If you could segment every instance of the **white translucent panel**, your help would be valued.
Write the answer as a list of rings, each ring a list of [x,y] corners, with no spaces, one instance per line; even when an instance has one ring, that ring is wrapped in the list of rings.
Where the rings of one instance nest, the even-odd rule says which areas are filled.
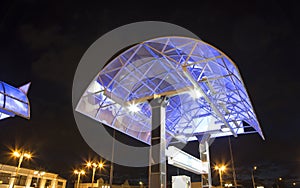
[[[18,89],[11,86],[7,84],[3,83],[4,88],[5,90],[5,94],[7,94],[7,95],[17,99],[19,100],[27,103],[28,102],[27,99],[26,95],[21,91]]]
[[[11,116],[4,113],[0,112],[0,120],[10,117]]]
[[[4,94],[0,92],[0,108],[3,108],[4,100]],[[0,85],[1,85],[1,84],[0,83]]]
[[[6,109],[12,112],[23,116],[28,117],[29,112],[28,111],[28,105],[25,103],[19,101],[10,97],[6,97],[6,101],[5,106]]]

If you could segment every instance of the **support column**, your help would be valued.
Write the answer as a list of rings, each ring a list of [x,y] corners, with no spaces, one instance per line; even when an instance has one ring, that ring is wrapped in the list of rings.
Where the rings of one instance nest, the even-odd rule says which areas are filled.
[[[13,188],[17,177],[16,173],[14,173],[16,172],[12,173],[9,181],[9,188]]]
[[[207,163],[208,167],[208,173],[202,174],[201,173],[201,178],[202,188],[206,187],[207,188],[211,188],[212,186],[211,174],[210,165],[209,149],[209,145],[208,142],[210,138],[210,135],[208,134],[206,135],[197,136],[197,138],[199,142],[199,146],[200,160],[205,163]]]
[[[29,188],[31,184],[32,180],[32,175],[28,175],[26,181],[25,188]]]
[[[40,183],[38,185],[39,188],[44,188],[46,183],[46,179],[42,177],[40,179]]]
[[[62,187],[63,188],[67,187],[66,186],[66,181],[64,179]]]
[[[50,188],[51,187],[52,188],[56,188],[58,183],[57,175],[51,182]]]
[[[152,110],[152,124],[151,139],[151,143],[149,155],[149,188],[166,188],[166,157],[165,152],[166,148],[165,131],[165,117],[166,113],[165,110],[166,106],[168,103],[168,98],[166,97],[158,97],[160,98],[155,98],[150,101],[150,103]]]

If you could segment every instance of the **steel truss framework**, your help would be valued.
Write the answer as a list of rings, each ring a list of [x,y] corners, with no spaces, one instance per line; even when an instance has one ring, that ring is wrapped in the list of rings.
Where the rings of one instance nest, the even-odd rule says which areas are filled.
[[[143,142],[150,144],[151,136],[151,111],[150,100],[161,96],[169,96],[169,102],[166,108],[166,138],[168,142],[174,137],[182,141],[195,140],[197,135],[208,133],[213,137],[251,133],[256,132],[263,136],[260,126],[238,69],[232,60],[219,50],[201,40],[184,37],[171,36],[167,37],[157,38],[140,43],[119,54],[103,68],[91,83],[82,96],[76,108],[77,111],[94,119],[106,125],[110,126]],[[136,110],[131,111],[133,104]]]
[[[19,88],[16,88],[6,83],[0,81],[0,120],[3,119],[10,117],[14,117],[16,115],[29,119],[30,117],[30,106],[29,101],[27,97],[27,92],[29,88],[30,84],[30,83],[27,84]]]

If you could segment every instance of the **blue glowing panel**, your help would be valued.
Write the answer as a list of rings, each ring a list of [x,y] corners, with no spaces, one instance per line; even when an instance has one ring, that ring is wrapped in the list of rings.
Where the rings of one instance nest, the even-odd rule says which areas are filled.
[[[29,119],[30,117],[30,109],[29,102],[27,96],[27,92],[29,85],[28,83],[25,88],[22,89],[16,88],[5,83],[0,81],[0,119],[5,119],[3,118],[11,117],[16,115]]]
[[[146,143],[150,143],[151,123],[151,108],[148,100],[157,95],[168,95],[170,99],[166,111],[166,121],[167,141],[174,137],[183,141],[193,140],[195,136],[209,132],[214,137],[242,134],[253,132],[258,132],[263,138],[263,135],[246,90],[236,65],[221,51],[202,41],[190,38],[173,36],[158,38],[146,41],[136,45],[119,54],[101,70],[83,94],[76,108],[77,111]],[[225,131],[224,126],[229,129]]]
[[[0,91],[0,107],[3,107],[3,104],[4,104],[4,94],[3,93],[1,93],[1,91]],[[1,84],[0,84],[1,85]],[[0,87],[1,87],[1,86]],[[1,88],[0,88],[1,89]]]

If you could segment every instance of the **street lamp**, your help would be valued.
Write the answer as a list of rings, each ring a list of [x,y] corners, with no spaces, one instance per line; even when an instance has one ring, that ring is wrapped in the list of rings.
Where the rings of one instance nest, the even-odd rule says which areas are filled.
[[[218,170],[219,175],[220,179],[220,184],[221,188],[223,188],[222,181],[222,171],[223,173],[226,169],[226,166],[224,165],[220,165],[222,166],[215,166],[215,170]]]
[[[102,169],[104,166],[105,165],[101,162],[97,164],[98,163],[92,162],[87,162],[86,166],[89,168],[92,167],[93,172],[92,175],[92,187],[94,187],[94,181],[95,173],[97,168]]]
[[[78,175],[77,183],[76,188],[79,188],[80,176],[85,174],[85,171],[83,170],[74,170],[74,174]]]
[[[15,177],[16,177],[18,176],[18,173],[20,169],[21,166],[21,162],[22,164],[24,158],[27,159],[31,159],[32,157],[31,153],[26,151],[22,151],[24,150],[20,151],[16,150],[12,152],[12,157],[14,157],[19,158],[18,165],[15,173]],[[14,178],[12,182],[9,187],[10,188],[14,187],[15,182],[15,178]]]
[[[144,182],[140,181],[139,182],[140,187],[143,187],[143,183]]]
[[[257,170],[257,166],[254,166],[251,172],[251,176],[252,180],[253,188],[255,188],[255,182],[254,175],[254,171]]]

